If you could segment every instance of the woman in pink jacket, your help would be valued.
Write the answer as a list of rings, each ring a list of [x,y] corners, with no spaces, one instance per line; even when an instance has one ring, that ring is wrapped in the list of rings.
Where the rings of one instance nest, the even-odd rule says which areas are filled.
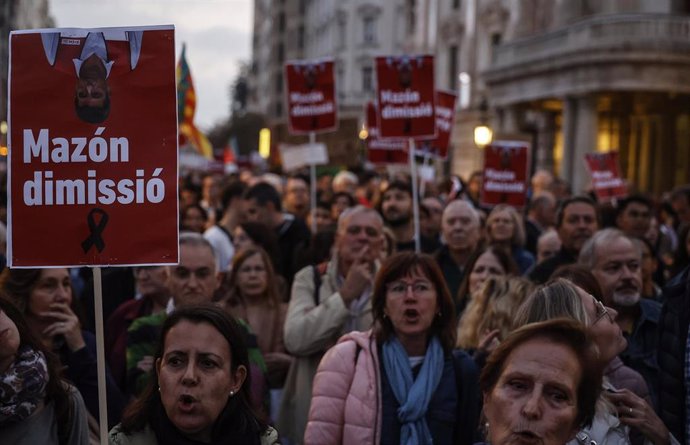
[[[350,333],[339,340],[338,344],[329,350],[321,361],[314,383],[309,419],[304,440],[304,444],[471,444],[475,442],[480,407],[477,370],[471,358],[463,352],[452,350],[455,343],[455,324],[454,307],[440,270],[432,256],[407,252],[392,255],[382,266],[376,279],[372,297],[374,326],[371,331]]]

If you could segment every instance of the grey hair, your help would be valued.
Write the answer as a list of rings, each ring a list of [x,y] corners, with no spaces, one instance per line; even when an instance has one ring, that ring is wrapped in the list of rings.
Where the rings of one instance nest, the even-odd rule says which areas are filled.
[[[619,238],[625,239],[631,242],[641,259],[642,255],[642,250],[640,246],[618,229],[612,228],[606,228],[595,233],[590,239],[586,241],[580,251],[578,259],[578,263],[590,270],[594,268],[598,260],[598,252],[599,248],[612,243]]]
[[[458,199],[459,200],[455,200],[448,202],[444,209],[442,216],[442,221],[445,216],[446,212],[449,208],[460,206],[468,210],[474,223],[477,227],[481,227],[481,218],[479,213],[471,203],[467,201]]]
[[[383,219],[381,215],[375,210],[361,205],[356,205],[356,206],[348,208],[341,213],[338,219],[337,228],[337,233],[340,234],[345,230],[347,222],[351,217],[360,214],[370,214],[374,215],[377,221],[383,226]]]
[[[211,252],[213,256],[215,264],[216,254],[214,249],[210,242],[202,235],[198,233],[185,231],[179,233],[179,243],[180,247],[184,245],[192,247],[204,247],[208,248]]]
[[[359,183],[357,175],[347,170],[339,171],[335,176],[332,181],[332,185],[334,186],[342,182],[347,181],[354,183],[356,185]]]

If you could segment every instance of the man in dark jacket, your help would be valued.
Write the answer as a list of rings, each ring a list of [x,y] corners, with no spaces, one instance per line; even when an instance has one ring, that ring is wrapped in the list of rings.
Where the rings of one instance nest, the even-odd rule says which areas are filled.
[[[690,322],[690,265],[668,283],[664,289],[663,296],[664,301],[660,318],[659,329],[659,343],[657,355],[659,370],[659,414],[669,430],[681,443],[686,444],[688,424],[688,377],[690,370],[686,357],[688,357],[688,338]]]

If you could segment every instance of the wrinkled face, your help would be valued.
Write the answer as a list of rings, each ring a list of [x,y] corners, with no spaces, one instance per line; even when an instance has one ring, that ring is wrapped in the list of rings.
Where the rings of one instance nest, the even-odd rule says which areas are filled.
[[[167,286],[169,278],[169,272],[168,268],[161,266],[147,266],[143,267],[134,267],[134,273],[136,281],[136,289],[138,293],[144,296],[149,295],[153,295],[169,293]]]
[[[582,371],[575,353],[567,347],[543,338],[535,338],[520,345],[507,357],[503,370],[494,388],[488,393],[484,393],[484,412],[489,424],[488,441],[493,445],[522,445],[526,444],[563,445],[571,439],[577,431],[576,423],[577,413],[577,391]]]
[[[450,250],[473,250],[477,245],[479,238],[479,225],[476,217],[472,216],[472,210],[467,205],[451,203],[444,211],[442,221],[442,234]]]
[[[106,70],[101,60],[94,54],[82,63],[79,76],[77,80],[75,95],[78,106],[83,106],[101,108],[105,106],[106,99],[109,92],[106,77]]]
[[[41,318],[41,314],[50,311],[50,306],[54,303],[63,303],[69,306],[72,302],[72,292],[70,275],[67,269],[58,268],[56,269],[43,269],[38,280],[34,285],[29,295],[29,299],[27,307],[27,315]]]
[[[306,182],[301,179],[295,178],[289,178],[286,185],[285,204],[287,210],[297,213],[303,213],[309,206],[309,190]]]
[[[505,275],[507,272],[500,263],[498,259],[491,251],[487,251],[480,256],[475,263],[469,278],[469,287],[470,295],[476,292],[489,277],[495,275]]]
[[[373,263],[380,255],[383,244],[382,225],[379,219],[372,213],[357,213],[348,217],[344,224],[343,230],[338,232],[336,236],[335,246],[339,257],[342,261],[351,263],[362,255],[369,261]]]
[[[182,221],[182,227],[190,231],[198,233],[203,233],[205,229],[206,222],[203,215],[199,209],[195,207],[190,207],[185,210]]]
[[[639,302],[642,282],[640,263],[641,257],[633,242],[626,238],[619,237],[605,246],[599,246],[596,250],[597,261],[592,270],[602,289],[605,303],[609,306],[618,307],[625,307],[634,306]]]
[[[418,271],[414,271],[410,274],[397,280],[387,283],[384,312],[391,322],[396,335],[403,338],[426,338],[438,311],[438,296],[434,285],[425,275]]]
[[[574,202],[567,206],[564,211],[561,225],[557,230],[563,246],[570,251],[579,252],[584,244],[594,233],[598,228],[598,226],[595,209],[589,204],[581,202]]]
[[[233,374],[231,366],[230,344],[211,324],[204,322],[198,323],[182,320],[167,332],[162,358],[157,360],[156,364],[162,404],[169,419],[182,433],[192,438],[210,437],[210,433],[214,423],[230,398],[230,391],[238,392],[246,376],[245,367],[239,367]]]
[[[261,297],[266,292],[267,286],[267,273],[266,266],[260,253],[255,253],[246,259],[237,269],[237,282],[241,295],[247,298]]]
[[[623,336],[620,328],[616,321],[618,313],[613,308],[607,307],[582,289],[576,286],[577,293],[581,299],[590,322],[588,328],[593,340],[599,349],[599,356],[601,363],[605,366],[626,348],[627,342]]]
[[[237,252],[239,252],[255,245],[253,241],[239,224],[233,231],[233,244]]]
[[[258,204],[256,199],[251,199],[249,200],[244,200],[243,204],[244,216],[246,221],[251,222],[257,222],[265,224],[269,227],[273,227],[271,215],[269,208],[268,208],[271,204],[266,203],[266,206],[261,206]]]
[[[651,209],[647,206],[641,203],[636,202],[632,202],[627,205],[625,209],[618,217],[615,224],[625,233],[629,236],[644,237],[649,229],[651,222]]]
[[[169,289],[177,307],[194,304],[211,302],[214,292],[220,283],[216,271],[216,262],[212,250],[207,246],[200,246],[184,244],[180,246],[180,263],[176,266],[171,266],[171,270],[169,282]]]
[[[401,190],[395,189],[390,189],[384,193],[382,204],[382,212],[385,222],[394,227],[408,223],[412,216],[412,197],[407,193]]]
[[[509,242],[512,238],[516,229],[515,224],[509,212],[504,210],[502,211],[494,212],[489,216],[487,224],[489,238],[495,242]]]
[[[4,373],[14,361],[15,357],[20,345],[20,338],[19,333],[15,324],[4,311],[0,308],[0,374]]]

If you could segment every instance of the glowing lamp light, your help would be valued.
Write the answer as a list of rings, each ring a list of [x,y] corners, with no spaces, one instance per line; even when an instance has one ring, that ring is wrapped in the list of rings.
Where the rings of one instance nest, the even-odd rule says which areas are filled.
[[[269,128],[262,128],[259,133],[259,154],[263,159],[268,159],[270,155],[270,148],[271,132]]]
[[[367,124],[362,124],[362,126],[358,134],[359,139],[363,141],[367,139],[368,135],[368,131],[366,125]]]
[[[0,156],[4,157],[8,155],[8,148],[5,146],[0,146]]]
[[[0,134],[6,134],[8,130],[8,125],[6,121],[2,121],[1,123],[0,121]]]
[[[476,145],[480,148],[482,148],[491,143],[493,135],[492,130],[486,125],[482,124],[474,128],[474,141]]]

